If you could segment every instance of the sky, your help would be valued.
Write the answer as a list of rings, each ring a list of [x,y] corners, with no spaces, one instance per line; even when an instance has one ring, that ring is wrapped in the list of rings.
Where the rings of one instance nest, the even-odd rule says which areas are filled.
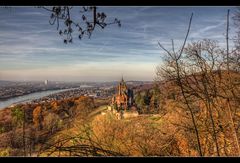
[[[189,34],[188,43],[206,38],[217,40],[220,46],[225,46],[226,18],[227,10],[231,9],[230,17],[234,14],[235,7],[137,7],[108,7],[100,6],[97,11],[105,12],[107,16],[106,21],[110,22],[117,18],[121,21],[121,27],[114,25],[107,26],[105,29],[96,28],[93,33],[90,39],[86,37],[79,41],[77,31],[73,32],[73,44],[63,44],[63,38],[58,34],[57,27],[49,24],[49,20],[50,16],[49,12],[40,8],[30,7],[13,7],[9,9],[4,8],[0,8],[0,80],[45,80],[56,81],[113,81],[120,80],[123,75],[126,80],[137,80],[150,81],[154,79],[156,68],[161,63],[161,59],[163,52],[158,45],[158,41],[170,50],[171,39],[174,39],[175,44],[175,48],[180,48],[185,37],[190,16],[193,11],[193,17],[191,29]],[[75,6],[72,12],[72,18],[77,21],[81,19],[79,12],[79,7]],[[234,37],[234,29],[232,20],[231,19],[230,37]]]

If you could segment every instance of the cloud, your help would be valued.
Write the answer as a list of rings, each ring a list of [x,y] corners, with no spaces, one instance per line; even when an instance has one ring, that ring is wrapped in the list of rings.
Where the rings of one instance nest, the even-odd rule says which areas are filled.
[[[104,11],[107,15],[107,20],[111,21],[117,18],[121,20],[122,24],[121,29],[114,25],[108,26],[103,30],[97,27],[90,39],[86,38],[82,40],[78,40],[76,30],[73,34],[74,40],[73,44],[65,45],[55,26],[51,26],[48,22],[50,15],[44,10],[36,8],[25,7],[17,8],[13,13],[0,10],[0,78],[12,79],[17,78],[36,79],[53,78],[73,80],[93,80],[94,76],[100,80],[104,80],[104,78],[111,80],[116,78],[122,73],[135,79],[152,79],[156,65],[161,62],[161,56],[163,52],[159,47],[157,43],[159,40],[167,49],[171,49],[171,39],[174,39],[176,49],[180,47],[185,36],[190,15],[194,10],[194,17],[189,37],[189,40],[194,39],[210,38],[219,40],[221,46],[223,43],[223,36],[225,12],[225,8],[169,7],[99,7],[99,11]],[[79,16],[77,8],[72,16],[78,20]]]
[[[203,27],[199,29],[195,32],[191,32],[190,36],[193,38],[208,38],[205,36],[208,36],[212,34],[212,38],[215,37],[216,39],[216,35],[214,37],[214,33],[215,35],[216,33],[216,29],[218,29],[218,28],[223,26],[225,24],[225,20],[223,20],[217,24],[211,25],[209,25],[205,24],[201,26]],[[217,38],[221,37],[221,35],[217,34]],[[221,33],[220,30],[218,30],[217,31],[219,31],[219,33]]]

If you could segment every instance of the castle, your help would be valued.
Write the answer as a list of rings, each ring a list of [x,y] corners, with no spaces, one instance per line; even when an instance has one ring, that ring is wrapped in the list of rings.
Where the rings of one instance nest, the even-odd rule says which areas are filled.
[[[133,105],[133,91],[130,89],[128,89],[126,84],[122,76],[122,79],[120,83],[118,84],[117,88],[117,92],[115,96],[113,96],[112,101],[112,105],[116,107],[115,108],[117,111],[124,110],[126,111],[127,110]]]

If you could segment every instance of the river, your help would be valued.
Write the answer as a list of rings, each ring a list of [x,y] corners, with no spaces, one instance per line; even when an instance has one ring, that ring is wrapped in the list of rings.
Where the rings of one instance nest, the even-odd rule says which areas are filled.
[[[66,91],[75,89],[79,89],[77,88],[71,88],[69,89],[53,90],[52,90],[37,92],[25,95],[11,98],[3,101],[0,101],[0,109],[6,108],[7,107],[13,104],[25,102],[28,102],[32,100],[37,99],[53,94]]]

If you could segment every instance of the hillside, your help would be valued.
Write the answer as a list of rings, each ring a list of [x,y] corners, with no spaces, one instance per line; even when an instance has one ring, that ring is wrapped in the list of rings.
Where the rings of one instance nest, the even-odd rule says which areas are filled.
[[[111,113],[101,114],[101,112],[106,110],[106,105],[109,100],[93,100],[92,98],[83,96],[75,99],[70,99],[63,101],[58,101],[40,106],[18,106],[14,109],[6,108],[0,112],[0,123],[2,127],[0,138],[1,150],[0,154],[8,156],[24,155],[31,156],[89,156],[94,155],[117,156],[139,156],[160,155],[164,156],[169,155],[181,155],[178,151],[176,144],[178,141],[176,137],[178,133],[177,128],[169,123],[169,119],[175,119],[175,112],[169,108],[168,114],[164,115],[158,114],[152,115],[143,114],[138,117],[119,120]],[[14,114],[17,108],[25,108],[25,124],[23,129],[23,123],[17,123]],[[25,152],[24,151],[23,144],[25,144]],[[25,142],[23,140],[23,134]]]
[[[13,108],[7,108],[0,111],[0,149],[2,150],[2,154],[7,153],[7,155],[26,155],[23,153],[32,153],[40,149],[36,148],[43,143],[53,135],[57,132],[70,127],[73,125],[72,121],[77,117],[81,117],[81,119],[85,119],[88,114],[100,106],[108,103],[109,99],[99,99],[95,100],[90,97],[81,96],[78,98],[70,98],[65,100],[55,101],[51,103],[46,103],[37,105],[24,105],[20,104]],[[23,145],[25,140],[25,148],[31,151],[23,151]]]
[[[195,129],[197,128],[201,149],[204,156],[216,156],[217,149],[215,142],[217,143],[220,156],[235,156],[237,152],[236,140],[240,135],[239,129],[240,115],[239,102],[237,98],[239,97],[239,87],[238,83],[240,76],[238,73],[231,73],[231,79],[235,84],[235,96],[231,96],[231,89],[226,88],[228,74],[222,71],[221,75],[214,73],[208,76],[210,82],[206,84],[203,75],[189,76],[181,80],[184,85],[184,95],[187,96],[187,102],[182,94],[177,82],[173,80],[157,83],[146,86],[140,86],[135,89],[134,104],[138,109],[140,116],[118,120],[117,117],[106,109],[112,99],[96,99],[89,97],[81,96],[77,98],[71,98],[38,105],[19,105],[14,108],[7,108],[0,111],[0,154],[6,156],[26,155],[27,156],[199,156],[199,151],[196,138]],[[192,114],[195,119],[195,126],[192,121]],[[203,87],[207,86],[207,92]],[[228,99],[225,97],[232,97]]]

